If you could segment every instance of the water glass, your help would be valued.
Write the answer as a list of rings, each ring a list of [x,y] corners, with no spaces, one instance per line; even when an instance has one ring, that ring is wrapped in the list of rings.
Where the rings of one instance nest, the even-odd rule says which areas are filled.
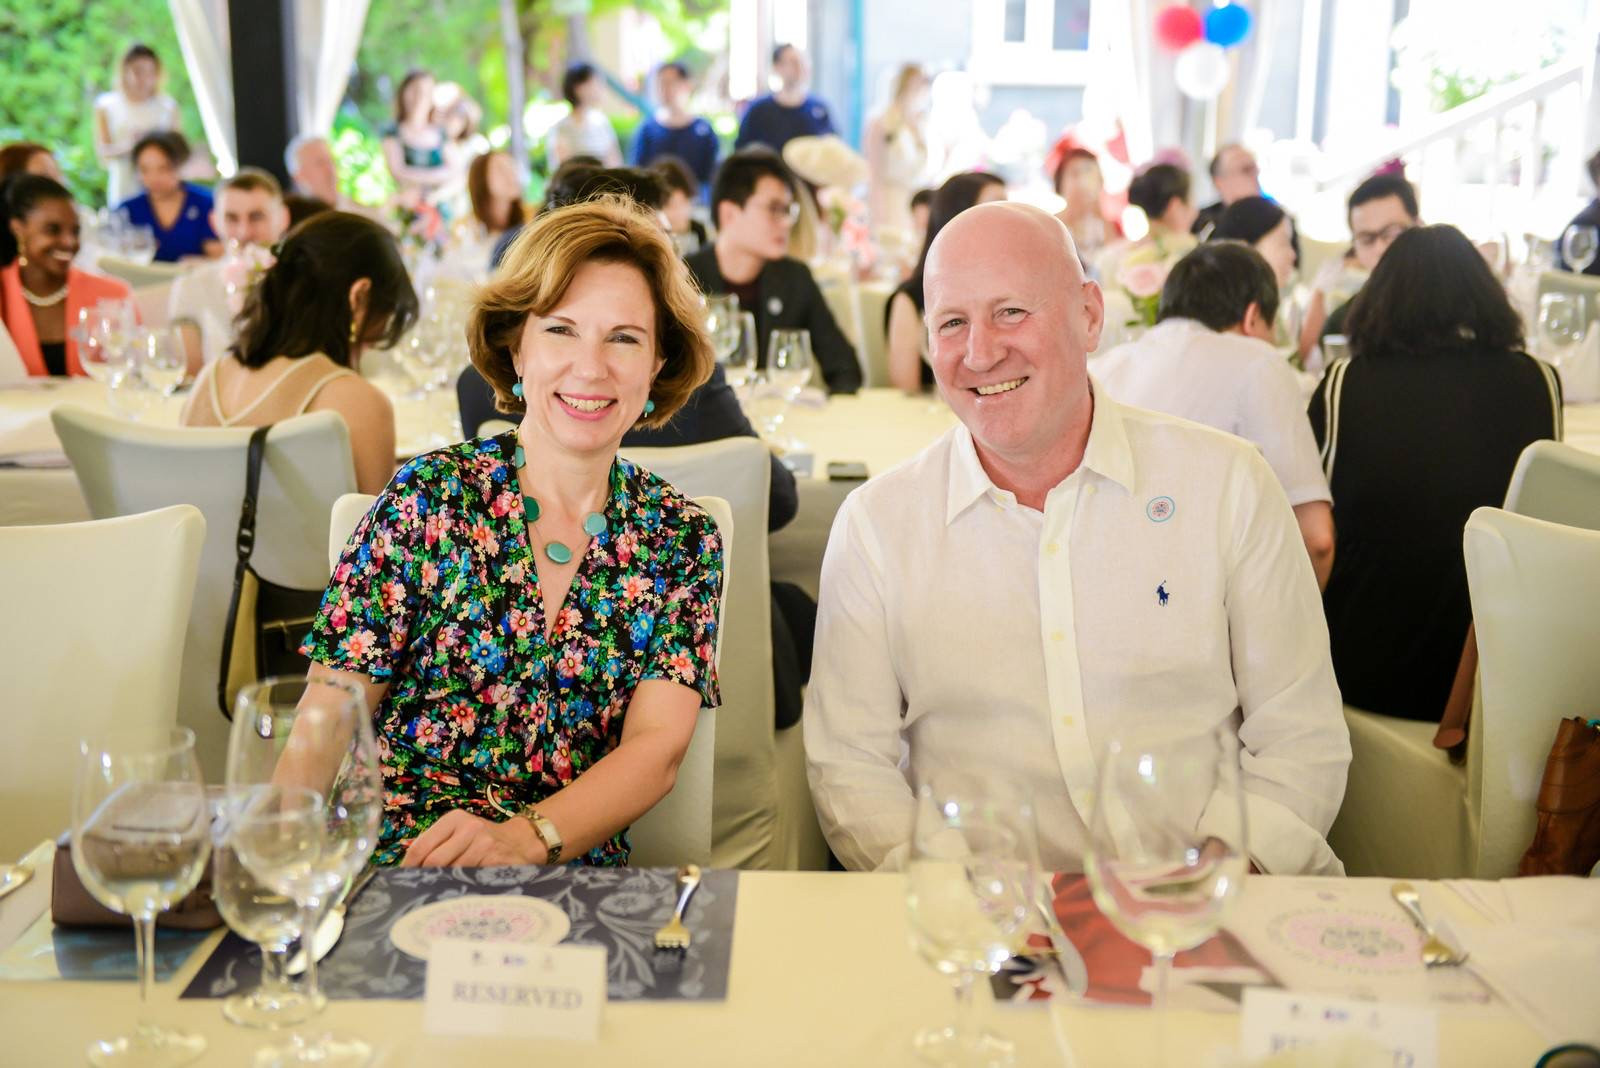
[[[231,837],[238,815],[259,804],[260,787],[250,787],[227,795],[213,835],[213,898],[224,921],[235,934],[257,945],[263,958],[260,984],[252,992],[233,995],[224,1002],[223,1013],[231,1022],[247,1027],[268,1028],[291,1026],[311,1017],[322,1005],[289,984],[286,972],[290,946],[299,938],[301,919],[299,907],[291,897],[256,876],[239,856]]]
[[[343,887],[364,867],[375,847],[382,818],[383,786],[370,714],[360,689],[324,674],[303,677],[273,677],[242,687],[235,701],[227,762],[228,793],[257,802],[235,814],[235,834],[229,838],[253,877],[294,901],[299,915],[297,927],[302,946],[310,947],[319,921]],[[265,1051],[257,1058],[257,1065],[313,1063],[328,1066],[365,1064],[371,1049],[360,1040],[324,1035],[309,1037],[294,1034],[288,1044]],[[284,863],[285,836],[293,830],[287,788],[299,788],[317,796],[313,835],[300,846],[296,865]],[[279,836],[267,843],[277,852],[267,854],[259,839],[237,837],[261,813],[273,814],[279,822],[266,828]],[[315,1013],[325,1002],[317,986],[315,954],[308,951],[303,993]]]
[[[196,887],[203,873],[211,842],[209,808],[194,751],[194,735],[188,728],[128,728],[81,742],[72,809],[72,862],[81,882],[98,902],[133,919],[136,936],[142,1017],[147,1010],[154,968],[155,915],[172,907]],[[202,1056],[207,1046],[203,1037],[166,1028],[142,1018],[134,1034],[92,1041],[85,1053],[93,1065],[160,1066],[188,1064]]]
[[[1229,723],[1206,731],[1157,730],[1110,740],[1100,764],[1097,791],[1090,821],[1086,873],[1097,908],[1126,936],[1152,952],[1155,970],[1153,1002],[1158,1017],[1157,1042],[1161,1043],[1167,987],[1172,959],[1178,952],[1198,946],[1218,932],[1249,868],[1237,734]]]
[[[775,437],[786,417],[787,410],[812,378],[813,362],[809,331],[802,329],[774,329],[769,336],[765,375],[766,381],[778,402],[769,407],[764,419],[764,430],[769,437]],[[787,438],[779,444],[786,450],[804,449],[804,444],[792,438]]]
[[[1600,249],[1600,230],[1591,225],[1575,224],[1567,228],[1563,235],[1561,245],[1562,257],[1570,270],[1576,273],[1583,273],[1593,264]]]
[[[1031,805],[997,784],[950,772],[923,783],[918,790],[908,863],[908,905],[913,947],[940,972],[953,980],[958,1006],[957,1019],[950,1024],[926,1029],[915,1035],[914,1048],[925,1062],[943,1065],[1009,1064],[1013,1058],[1012,1042],[980,1027],[974,989],[979,977],[993,975],[1023,943],[1036,905],[1038,870],[1036,831]]]
[[[740,309],[737,297],[732,294],[713,294],[705,297],[706,312],[705,325],[712,343],[716,361],[726,363],[738,348],[740,337],[739,325]]]
[[[1338,360],[1348,358],[1351,354],[1347,337],[1343,335],[1330,334],[1322,337],[1320,342],[1323,354],[1323,367],[1330,367]]]
[[[757,359],[758,350],[755,319],[752,313],[740,312],[737,317],[738,338],[732,352],[724,362],[725,377],[731,387],[738,393],[758,376]]]
[[[1587,325],[1587,310],[1584,295],[1576,293],[1556,291],[1544,293],[1539,300],[1539,356],[1547,362],[1559,368],[1583,341]]]

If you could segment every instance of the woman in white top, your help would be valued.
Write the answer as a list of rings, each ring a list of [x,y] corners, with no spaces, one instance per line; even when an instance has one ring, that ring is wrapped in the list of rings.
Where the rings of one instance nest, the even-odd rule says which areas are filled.
[[[379,493],[395,471],[395,422],[388,396],[358,374],[360,356],[369,347],[390,348],[417,318],[418,302],[392,234],[376,223],[351,213],[329,211],[318,214],[290,232],[281,245],[277,259],[248,296],[239,320],[238,338],[228,355],[203,368],[181,416],[183,426],[264,426],[310,411],[337,411],[349,426],[357,486],[362,493]]]
[[[547,147],[548,164],[552,172],[569,158],[578,155],[588,155],[600,160],[605,167],[621,167],[623,162],[619,143],[613,126],[598,104],[605,87],[597,69],[589,63],[580,62],[570,65],[563,79],[563,94],[571,106],[572,111],[549,131]]]
[[[177,103],[161,90],[162,66],[158,55],[145,44],[135,43],[124,52],[119,65],[118,88],[99,95],[95,104],[95,142],[97,155],[108,171],[107,203],[114,206],[139,193],[140,189],[131,154],[134,146],[147,134],[179,129],[179,113]]]
[[[913,62],[901,66],[895,77],[892,96],[886,107],[869,121],[864,145],[870,172],[869,210],[873,226],[878,229],[891,229],[909,237],[911,231],[910,198],[923,185],[928,167],[926,116],[929,81],[921,67]]]

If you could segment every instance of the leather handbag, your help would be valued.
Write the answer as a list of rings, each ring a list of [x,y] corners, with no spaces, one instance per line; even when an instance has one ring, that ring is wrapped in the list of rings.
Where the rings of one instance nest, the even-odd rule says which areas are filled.
[[[1534,838],[1519,865],[1519,875],[1589,875],[1600,861],[1600,721],[1575,717],[1561,721],[1547,763],[1537,800],[1537,824]]]
[[[70,835],[63,834],[57,843],[52,874],[51,904],[52,922],[60,927],[129,927],[133,921],[127,914],[115,912],[99,902],[83,884],[72,862]],[[157,927],[191,930],[209,930],[223,925],[223,920],[213,899],[213,861],[209,860],[198,886],[171,908],[157,914]]]
[[[310,660],[299,652],[300,643],[315,618],[324,593],[322,589],[307,590],[275,584],[262,579],[250,564],[254,546],[260,476],[266,438],[271,426],[254,429],[248,443],[246,481],[236,538],[237,558],[232,595],[224,626],[217,695],[222,714],[231,721],[233,702],[240,688],[260,678],[277,675],[305,675]]]

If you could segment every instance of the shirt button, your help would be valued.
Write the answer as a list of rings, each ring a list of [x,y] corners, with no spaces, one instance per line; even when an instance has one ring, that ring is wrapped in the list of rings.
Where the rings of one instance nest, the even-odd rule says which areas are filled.
[[[1051,633],[1051,640],[1054,642],[1060,642],[1064,640],[1064,635],[1062,631],[1056,630]]]
[[[1050,541],[1046,547],[1047,554],[1054,555],[1059,552],[1059,543],[1055,541]]]
[[[1096,486],[1091,483],[1086,486],[1084,491],[1086,495],[1090,495],[1094,494],[1096,490]]]
[[[1070,727],[1074,726],[1075,720],[1073,716],[1069,715],[1061,715],[1061,722],[1063,726]]]

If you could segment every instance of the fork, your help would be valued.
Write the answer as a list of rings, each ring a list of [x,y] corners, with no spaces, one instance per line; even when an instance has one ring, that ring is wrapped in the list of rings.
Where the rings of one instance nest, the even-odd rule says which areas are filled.
[[[1428,968],[1437,967],[1456,966],[1465,962],[1468,955],[1457,951],[1440,939],[1422,911],[1418,893],[1411,884],[1404,882],[1394,883],[1391,889],[1391,896],[1406,912],[1426,937],[1421,952],[1423,962]]]
[[[679,868],[677,876],[678,896],[675,911],[669,922],[655,933],[654,942],[656,950],[685,950],[690,946],[691,936],[683,921],[683,916],[689,900],[700,883],[701,871],[697,865],[689,864]]]

